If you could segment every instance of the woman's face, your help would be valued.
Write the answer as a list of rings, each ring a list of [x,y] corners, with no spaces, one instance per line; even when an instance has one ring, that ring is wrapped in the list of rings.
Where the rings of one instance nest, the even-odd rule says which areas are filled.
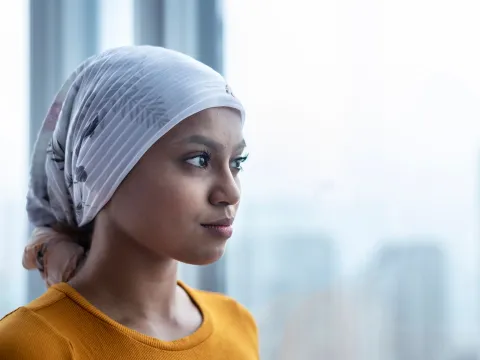
[[[240,113],[228,108],[213,108],[201,112],[181,122],[160,139],[142,158],[118,189],[110,202],[104,210],[110,223],[126,238],[134,241],[155,254],[190,264],[207,264],[218,260],[223,254],[226,242],[231,235],[232,229],[231,225],[238,209],[240,198],[240,184],[238,175],[244,158],[245,143],[243,139]]]

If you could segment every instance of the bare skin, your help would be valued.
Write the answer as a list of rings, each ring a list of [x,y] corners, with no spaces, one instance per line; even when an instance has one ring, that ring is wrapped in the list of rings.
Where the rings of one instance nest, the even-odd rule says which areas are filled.
[[[243,159],[244,143],[240,116],[236,111],[225,108],[213,108],[201,112],[181,122],[160,139],[142,158],[115,193],[112,199],[96,218],[92,244],[89,255],[82,269],[69,283],[91,303],[114,320],[141,333],[167,341],[181,338],[194,332],[202,324],[202,314],[182,288],[177,285],[177,261],[198,265],[213,263],[222,256],[229,236],[221,232],[215,232],[206,225],[233,219],[239,206],[240,196],[240,185],[238,175]]]

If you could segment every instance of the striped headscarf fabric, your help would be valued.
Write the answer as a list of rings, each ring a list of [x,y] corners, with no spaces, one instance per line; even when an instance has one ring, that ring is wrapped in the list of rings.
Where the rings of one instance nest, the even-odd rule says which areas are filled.
[[[59,227],[77,230],[90,223],[110,199],[117,188],[138,161],[153,144],[174,126],[191,115],[211,107],[228,107],[239,110],[244,120],[244,107],[233,94],[222,76],[209,67],[183,54],[163,48],[150,46],[128,46],[110,50],[88,59],[75,70],[58,93],[43,123],[35,145],[31,165],[29,191],[27,197],[27,210],[30,222],[44,235]],[[37,241],[39,237],[35,235],[33,241],[26,249],[23,266],[40,268],[37,260],[40,247],[44,250],[46,241]]]

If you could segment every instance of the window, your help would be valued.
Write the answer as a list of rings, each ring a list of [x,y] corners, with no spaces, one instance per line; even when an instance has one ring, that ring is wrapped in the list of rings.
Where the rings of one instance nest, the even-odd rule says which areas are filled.
[[[257,316],[262,336],[262,359],[308,359],[327,358],[350,359],[431,359],[456,358],[462,354],[477,353],[480,297],[479,220],[480,110],[480,49],[476,46],[480,25],[475,16],[480,10],[477,2],[395,1],[262,1],[225,1],[225,71],[234,91],[247,107],[246,134],[251,153],[243,178],[244,195],[236,241],[231,242],[228,254],[228,292],[246,304]]]

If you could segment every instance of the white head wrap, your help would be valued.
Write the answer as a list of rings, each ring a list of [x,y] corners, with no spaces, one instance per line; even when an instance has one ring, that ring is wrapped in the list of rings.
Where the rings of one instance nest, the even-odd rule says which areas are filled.
[[[60,222],[76,227],[80,227],[90,222],[109,200],[121,182],[147,150],[170,129],[186,118],[205,109],[215,107],[229,107],[237,109],[243,114],[243,106],[232,94],[222,76],[207,66],[187,56],[164,48],[142,46],[118,48],[88,59],[72,74],[56,97],[44,122],[34,149],[27,209],[30,221],[37,226],[53,225]]]
[[[147,150],[161,137],[173,127],[186,118],[205,109],[215,107],[229,107],[239,110],[244,119],[243,106],[233,95],[223,77],[207,66],[183,54],[162,48],[146,46],[116,48],[88,59],[70,76],[57,95],[45,119],[37,139],[32,159],[30,185],[27,200],[27,210],[30,221],[37,227],[51,227],[60,224],[76,229],[90,223],[109,200],[120,184]]]

